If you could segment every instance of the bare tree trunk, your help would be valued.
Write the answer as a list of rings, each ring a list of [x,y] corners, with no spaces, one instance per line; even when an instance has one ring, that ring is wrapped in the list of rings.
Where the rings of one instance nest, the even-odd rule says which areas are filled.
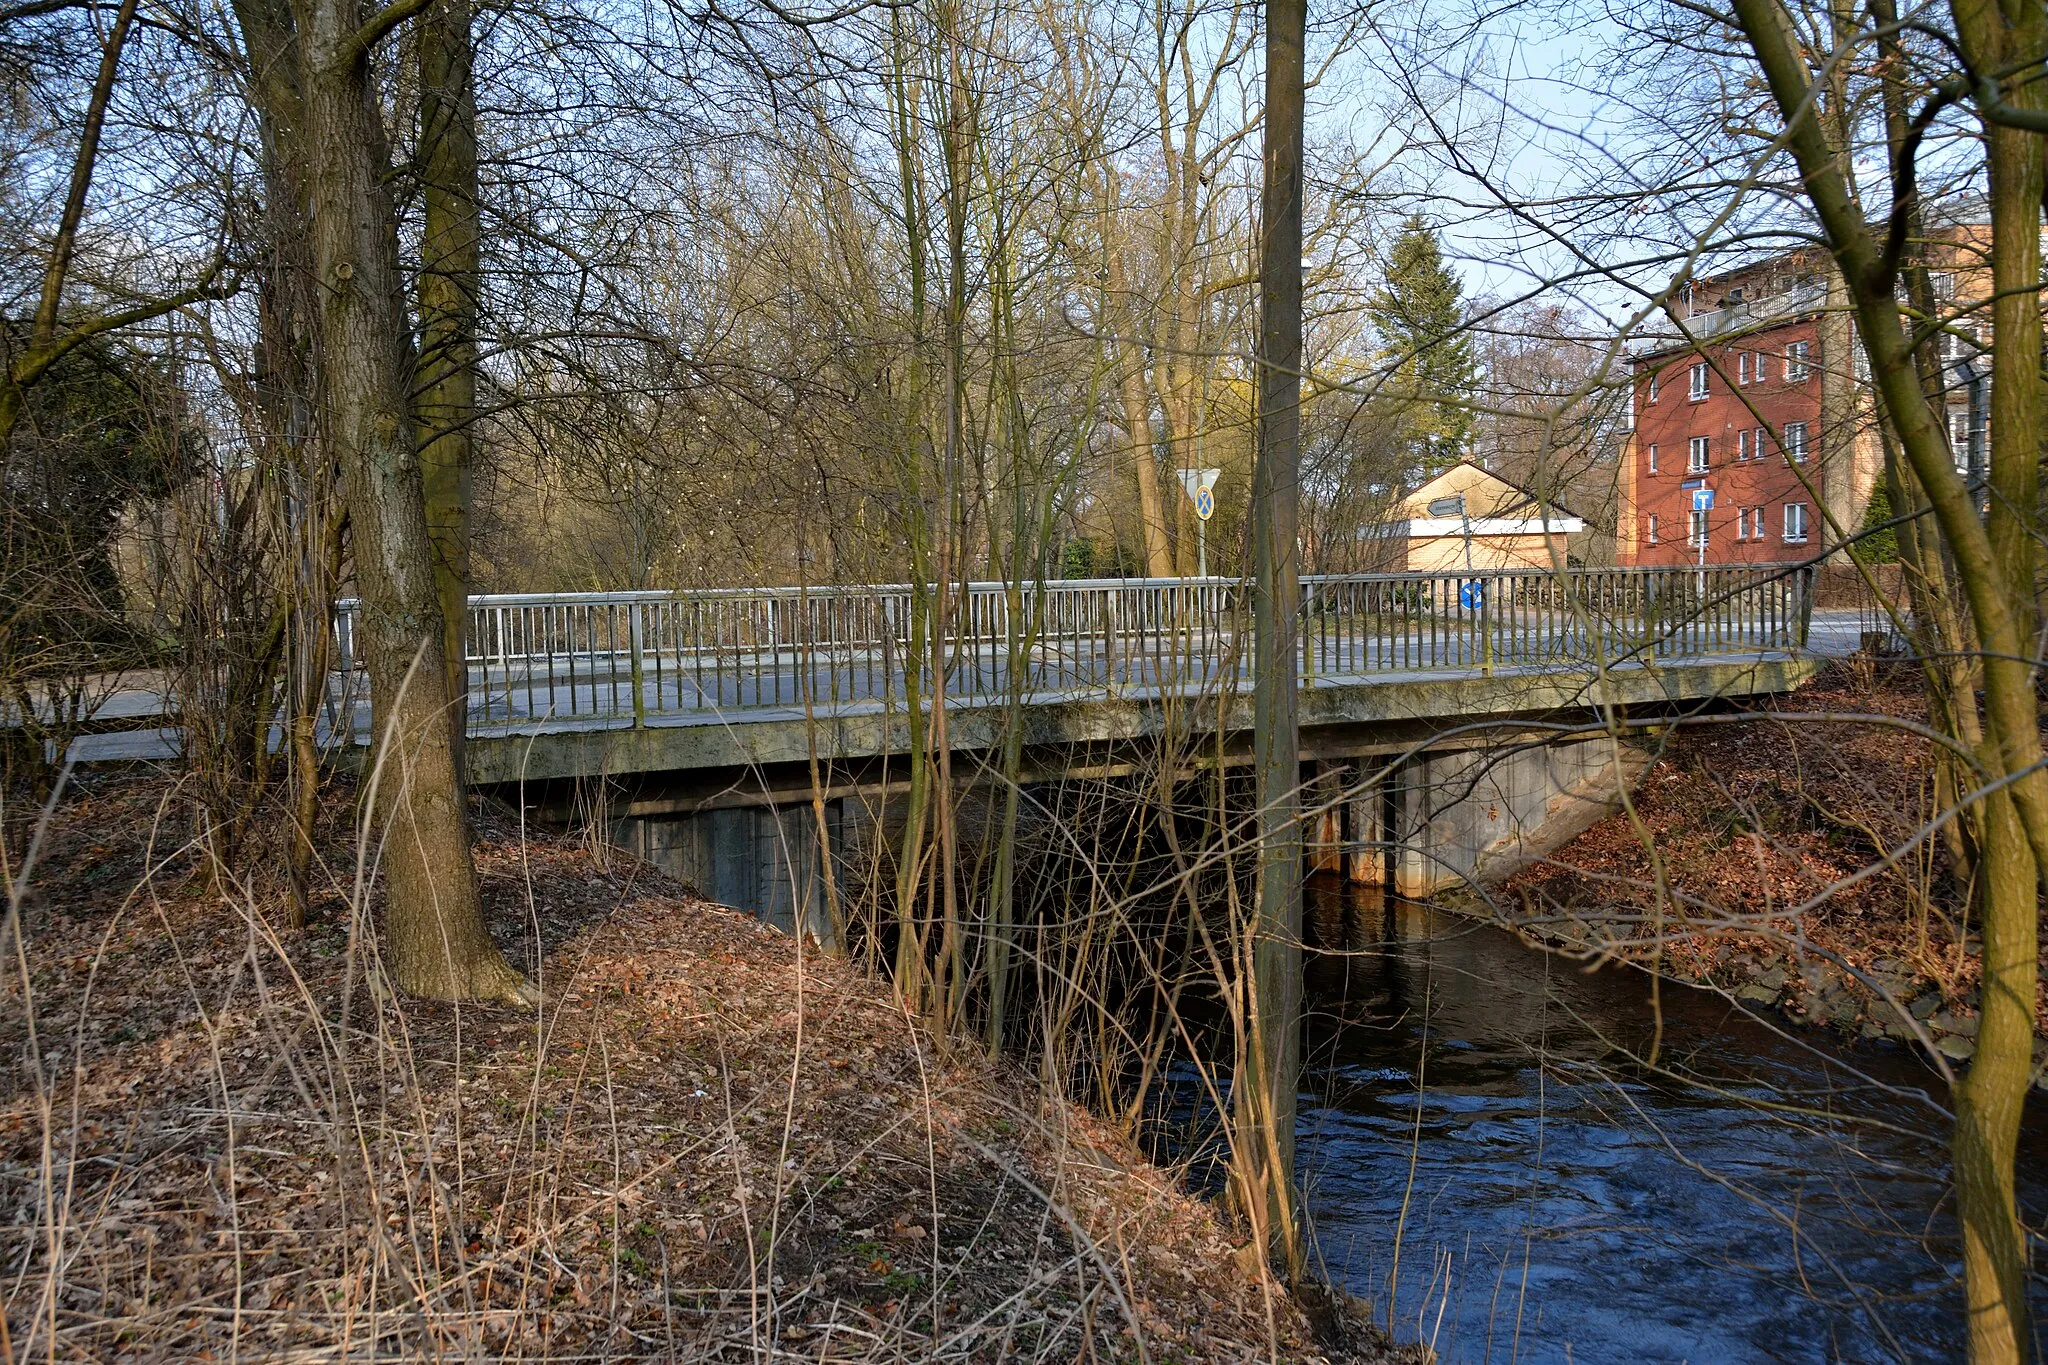
[[[471,11],[468,0],[440,0],[421,15],[418,40],[423,227],[418,309],[421,341],[415,405],[422,442],[422,481],[441,617],[456,773],[462,777],[468,677],[465,646],[470,573],[469,526],[476,409],[476,333],[481,275],[477,140]]]
[[[944,444],[939,493],[941,510],[933,595],[931,736],[934,753],[938,891],[944,924],[940,987],[934,994],[941,1032],[950,1028],[962,1015],[966,959],[965,932],[959,906],[957,829],[946,696],[948,654],[951,650],[952,580],[966,535],[962,478],[967,440],[967,222],[975,117],[966,83],[965,43],[958,0],[950,0],[935,10],[934,26],[944,50],[947,108],[940,129],[945,166],[944,205],[948,275],[943,317],[947,380]]]
[[[1987,528],[1952,461],[1940,422],[1922,386],[1895,299],[1896,257],[1887,257],[1809,109],[1812,91],[1801,34],[1779,0],[1736,0],[1734,12],[1787,126],[1787,142],[1856,307],[1874,383],[1951,557],[1982,652],[1982,766],[2002,787],[1986,799],[1980,876],[1983,949],[1982,1020],[1971,1071],[1956,1087],[1958,1119],[1954,1142],[1959,1218],[1963,1225],[1971,1360],[2020,1361],[2028,1349],[2030,1330],[2024,1293],[2026,1236],[2014,1206],[2011,1161],[2030,1068],[2037,976],[2038,886],[2048,866],[2048,795],[2032,666],[2034,609],[2031,549],[2013,549],[2035,516],[2040,407],[2039,221],[2042,175],[2040,138],[2007,136],[1983,100],[1992,196],[1996,347],[1992,464],[1993,517]],[[2032,73],[2041,59],[2048,16],[2030,8],[2018,31],[1987,0],[1959,0],[1954,9],[1959,33],[1977,71],[2011,71],[2004,98],[2023,107],[2045,97]],[[1910,163],[1894,166],[1895,193],[1910,185]]]
[[[1970,1358],[1973,1362],[2018,1362],[2029,1354],[2030,1322],[2026,1304],[2027,1236],[2017,1220],[2014,1166],[2022,1107],[2031,1084],[2034,1029],[2033,991],[2039,945],[2036,940],[2036,867],[2010,797],[2001,791],[1984,800],[1982,857],[1979,878],[1983,956],[1979,1030],[1970,1066],[1955,1084],[1956,1124],[1952,1145],[1958,1207],[1963,1227]]]
[[[1167,534],[1158,478],[1156,439],[1150,409],[1150,398],[1140,361],[1137,370],[1127,370],[1120,383],[1126,423],[1130,433],[1148,576],[1172,577],[1175,569]],[[1141,343],[1133,341],[1130,348],[1142,351]]]
[[[1956,1086],[1957,1124],[1954,1145],[1958,1206],[1963,1225],[1971,1358],[1976,1361],[2020,1361],[2029,1354],[2031,1327],[2026,1294],[2028,1239],[2016,1210],[2013,1167],[2022,1108],[2030,1084],[2038,967],[2037,868],[2014,802],[2026,798],[2019,790],[1989,797],[1981,815],[1980,926],[1983,943],[1980,1027],[1970,1069]],[[1993,565],[2004,574],[2004,598],[2013,619],[2009,643],[2002,645],[1980,632],[1984,648],[2035,654],[2037,533],[2040,492],[2042,323],[2040,297],[2043,138],[2035,132],[1995,123],[1985,130],[1992,235],[1993,331],[1987,531]],[[1979,72],[2010,72],[2003,94],[2011,104],[2036,111],[2048,106],[2038,72],[2048,45],[2048,14],[2038,5],[2016,6],[2017,25],[1988,0],[1954,0],[1952,10],[1965,54]],[[2006,686],[2016,694],[2023,685],[2028,735],[2038,754],[2039,732],[2031,669],[2011,660],[1987,661],[1986,675],[2021,673]],[[2016,772],[2026,760],[2012,752],[2009,737],[2004,761],[1986,745],[1987,770]]]
[[[925,329],[928,285],[927,220],[923,213],[916,150],[916,88],[911,73],[904,11],[891,10],[891,63],[889,87],[909,286],[909,351],[902,399],[898,407],[895,445],[906,517],[910,576],[903,668],[910,775],[897,863],[895,985],[899,997],[912,1011],[923,1009],[927,994],[927,941],[918,898],[933,785],[930,729],[924,707],[930,618],[930,526],[922,496],[927,450],[922,424],[926,403]]]
[[[1270,0],[1267,5],[1264,181],[1262,211],[1258,445],[1252,495],[1255,637],[1255,769],[1259,848],[1252,991],[1246,1014],[1252,1035],[1247,1055],[1253,1074],[1239,1093],[1237,1161],[1248,1171],[1241,1193],[1266,1255],[1280,1254],[1292,1279],[1304,1270],[1293,1188],[1296,1099],[1300,1061],[1302,861],[1298,787],[1299,410],[1302,356],[1302,157],[1305,5],[1302,0]]]
[[[361,601],[360,635],[370,674],[377,727],[375,813],[384,842],[386,937],[398,986],[429,998],[521,999],[531,992],[491,941],[483,922],[453,749],[454,730],[444,660],[444,631],[407,382],[410,370],[393,207],[385,183],[389,157],[372,92],[368,53],[383,33],[358,29],[355,6],[343,0],[300,0],[299,13],[316,286],[319,292],[326,424],[348,484],[354,554]]]

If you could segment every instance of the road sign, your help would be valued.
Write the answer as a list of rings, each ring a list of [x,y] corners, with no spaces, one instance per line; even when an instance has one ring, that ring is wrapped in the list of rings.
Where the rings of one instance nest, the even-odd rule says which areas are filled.
[[[1198,575],[1207,578],[1206,543],[1206,523],[1213,515],[1215,507],[1213,484],[1222,472],[1220,468],[1195,468],[1176,471],[1187,496],[1193,504],[1198,521]]]
[[[1714,490],[1707,487],[1700,487],[1692,489],[1692,511],[1703,512],[1711,510],[1714,505]]]
[[[1482,607],[1485,599],[1486,587],[1485,580],[1474,579],[1460,584],[1459,599],[1462,606],[1469,610],[1476,610]]]
[[[1178,469],[1177,474],[1183,485],[1185,494],[1191,501],[1196,500],[1200,490],[1212,487],[1222,471],[1218,468]]]

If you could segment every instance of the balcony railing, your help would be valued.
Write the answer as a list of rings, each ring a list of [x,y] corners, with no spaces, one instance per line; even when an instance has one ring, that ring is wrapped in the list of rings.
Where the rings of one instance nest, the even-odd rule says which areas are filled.
[[[516,733],[538,728],[673,724],[904,707],[911,698],[982,703],[1210,693],[1244,688],[1251,674],[1250,587],[1240,581],[1214,578],[1056,581],[1035,585],[976,583],[921,590],[902,585],[491,595],[470,598],[467,650],[471,734]],[[1301,580],[1299,678],[1307,686],[1421,673],[1477,673],[1790,650],[1803,646],[1810,603],[1810,567],[1730,567],[1310,576]],[[360,605],[351,599],[338,605],[337,703],[344,715],[366,694],[356,642]]]

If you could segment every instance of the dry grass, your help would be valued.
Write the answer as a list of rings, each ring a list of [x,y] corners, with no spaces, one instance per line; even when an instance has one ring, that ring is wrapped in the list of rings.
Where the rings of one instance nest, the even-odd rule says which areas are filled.
[[[15,1064],[0,1117],[0,1201],[6,1220],[3,1359],[116,1359],[1279,1360],[1378,1358],[1372,1345],[1320,1346],[1295,1302],[1248,1285],[1216,1213],[1084,1114],[965,1050],[945,1050],[894,1006],[884,985],[627,861],[598,866],[581,847],[487,820],[479,856],[494,931],[547,997],[538,1013],[405,1002],[382,991],[344,818],[346,793],[337,798],[325,912],[305,931],[282,928],[279,897],[242,882],[211,891],[173,835],[165,786],[130,776],[73,789],[55,820],[8,952],[4,1045]]]

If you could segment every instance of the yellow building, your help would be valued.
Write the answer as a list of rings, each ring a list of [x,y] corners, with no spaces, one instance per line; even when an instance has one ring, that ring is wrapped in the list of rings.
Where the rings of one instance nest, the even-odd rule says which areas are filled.
[[[1585,522],[1567,509],[1540,501],[1536,496],[1469,461],[1461,461],[1412,492],[1395,506],[1391,520],[1371,532],[1392,542],[1393,558],[1410,572],[1446,572],[1565,568],[1568,558],[1567,537],[1585,532]]]

